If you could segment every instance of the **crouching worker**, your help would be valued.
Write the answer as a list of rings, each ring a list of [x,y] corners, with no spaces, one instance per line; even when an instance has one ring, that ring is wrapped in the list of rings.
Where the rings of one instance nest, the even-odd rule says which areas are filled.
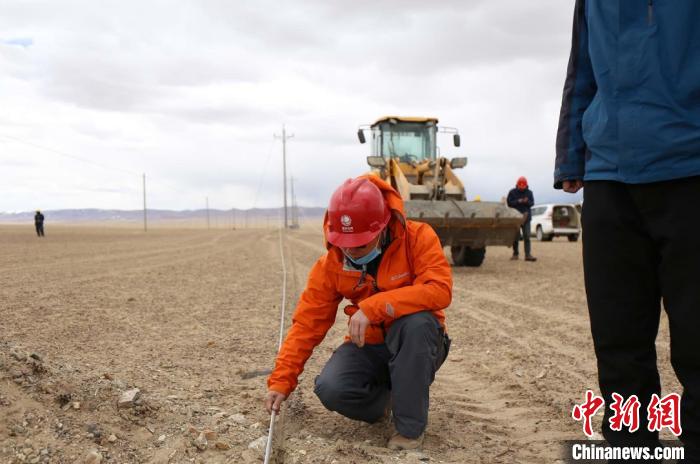
[[[373,174],[345,181],[332,195],[324,222],[327,251],[314,265],[293,317],[293,323],[277,357],[275,367],[268,380],[269,389],[265,404],[269,412],[279,410],[281,404],[297,386],[297,379],[313,350],[323,339],[335,320],[339,304],[344,297],[351,302],[343,311],[349,316],[349,333],[344,343],[336,349],[315,381],[315,393],[326,408],[352,419],[373,423],[383,419],[391,409],[395,430],[388,444],[390,449],[420,449],[428,419],[429,389],[436,372],[447,356],[450,341],[446,334],[444,310],[451,302],[452,276],[438,237],[429,225],[405,220],[402,199],[391,186]]]

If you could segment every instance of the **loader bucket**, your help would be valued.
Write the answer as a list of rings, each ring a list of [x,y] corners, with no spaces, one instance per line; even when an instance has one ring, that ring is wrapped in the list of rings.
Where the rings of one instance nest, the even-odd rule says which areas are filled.
[[[428,200],[409,200],[404,202],[405,213],[408,219],[429,224],[436,232],[443,246],[460,247],[468,247],[472,249],[479,249],[492,245],[512,245],[524,220],[524,216],[516,210],[497,202],[475,202],[451,200],[440,201]]]

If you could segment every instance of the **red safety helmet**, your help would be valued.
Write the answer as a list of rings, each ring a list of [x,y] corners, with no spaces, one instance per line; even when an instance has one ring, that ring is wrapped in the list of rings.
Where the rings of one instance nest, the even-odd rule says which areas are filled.
[[[527,177],[522,176],[518,178],[516,185],[518,189],[523,190],[527,188],[528,186],[528,182],[526,178]]]
[[[331,197],[328,209],[328,227],[327,240],[333,245],[343,248],[351,248],[363,246],[372,241],[386,226],[389,222],[391,215],[390,211],[379,188],[367,178],[347,179],[341,186],[337,188]]]

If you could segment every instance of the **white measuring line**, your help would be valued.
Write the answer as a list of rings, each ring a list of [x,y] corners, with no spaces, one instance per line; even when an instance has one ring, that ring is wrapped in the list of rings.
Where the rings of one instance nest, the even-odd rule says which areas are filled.
[[[277,353],[279,353],[283,340],[283,336],[286,302],[287,273],[286,264],[282,242],[282,228],[280,228],[279,239],[280,254],[281,258],[283,275],[282,292],[282,299],[280,320],[279,339]],[[269,430],[266,446],[264,460],[264,464],[268,464],[271,456],[271,452],[273,437],[275,418],[276,414],[274,410],[271,412]]]

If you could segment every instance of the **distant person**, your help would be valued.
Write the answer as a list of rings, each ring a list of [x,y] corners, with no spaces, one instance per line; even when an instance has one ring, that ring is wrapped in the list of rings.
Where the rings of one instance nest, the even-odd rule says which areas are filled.
[[[658,446],[659,432],[649,431],[647,410],[653,395],[661,395],[656,346],[662,300],[669,321],[671,364],[683,388],[680,410],[685,457],[682,463],[700,463],[700,286],[700,248],[697,237],[700,223],[695,204],[700,194],[700,0],[576,0],[572,47],[564,89],[556,145],[554,187],[573,194],[583,188],[583,269],[600,389],[606,403],[602,431],[607,441],[614,446]],[[613,392],[626,400],[635,394],[641,403],[637,432],[611,425]]]
[[[524,243],[525,261],[533,262],[537,260],[531,253],[530,227],[531,221],[531,208],[534,204],[534,196],[528,185],[527,179],[521,176],[517,181],[516,187],[510,190],[506,200],[508,206],[517,210],[525,216],[525,220],[520,227]],[[511,260],[519,260],[519,238],[517,235],[513,245],[513,253]]]
[[[339,305],[344,298],[351,303],[343,309],[349,319],[346,341],[336,349],[315,381],[314,392],[326,408],[352,419],[373,423],[384,419],[391,408],[395,428],[387,446],[396,450],[421,448],[428,419],[429,389],[436,372],[447,357],[450,341],[446,334],[444,309],[451,303],[452,274],[436,232],[427,224],[406,220],[400,195],[388,184],[373,174],[347,180],[332,195],[324,222],[327,252],[314,264],[293,316],[293,323],[277,356],[275,367],[268,380],[268,393],[264,404],[268,411],[278,411],[281,404],[297,386],[298,378],[314,348],[322,341],[336,319]]]
[[[44,237],[44,216],[39,209],[38,211],[37,209],[35,216],[34,215],[35,226],[36,232],[38,237]]]

